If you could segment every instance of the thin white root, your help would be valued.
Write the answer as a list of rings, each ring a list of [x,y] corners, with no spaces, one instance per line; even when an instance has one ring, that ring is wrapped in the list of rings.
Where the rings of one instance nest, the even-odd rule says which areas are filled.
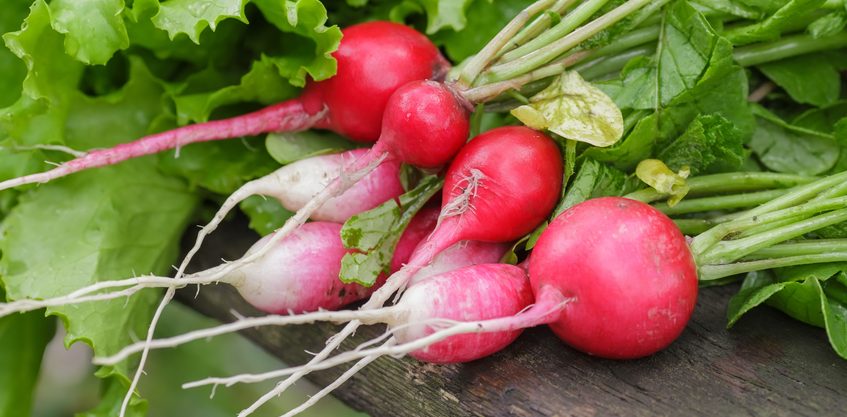
[[[19,146],[0,146],[0,150],[4,149],[8,149],[14,151],[46,150],[55,151],[66,153],[78,158],[87,155],[87,152],[81,151],[76,150],[66,146],[60,145],[45,145],[41,145]]]
[[[363,358],[339,377],[333,382],[314,395],[310,397],[307,401],[283,415],[282,417],[292,417],[304,411],[316,403],[321,399],[325,397],[345,382],[351,378],[363,368],[380,357],[376,355],[372,355]],[[389,347],[396,343],[395,339],[391,338],[382,347]]]
[[[101,301],[119,298],[131,295],[146,288],[180,288],[193,284],[207,284],[216,282],[220,279],[222,274],[217,273],[217,269],[223,269],[223,265],[200,273],[187,276],[177,283],[171,277],[145,276],[114,281],[102,281],[87,287],[81,288],[66,295],[42,300],[22,299],[6,303],[0,303],[0,318],[10,314],[26,312],[48,307],[62,306],[94,301]],[[93,294],[103,290],[121,287],[129,287],[118,291],[105,293]]]
[[[289,370],[284,369],[280,370],[276,370],[255,374],[240,374],[227,377],[210,377],[185,383],[181,386],[184,389],[196,388],[209,385],[216,386],[222,385],[228,387],[241,383],[257,383],[279,378],[292,374]],[[391,328],[381,335],[375,338],[365,342],[356,347],[353,351],[357,352],[379,343],[388,338],[392,338],[394,333],[409,326],[425,324],[435,327],[443,327],[455,323],[454,321],[439,319],[432,319],[416,323],[409,323]]]
[[[104,357],[95,357],[92,362],[97,365],[114,365],[147,348],[152,349],[173,348],[194,341],[231,333],[251,328],[266,326],[278,326],[296,324],[304,324],[322,321],[337,322],[345,322],[357,319],[369,324],[382,322],[394,314],[396,307],[387,307],[382,309],[364,311],[360,310],[324,311],[294,315],[272,315],[256,317],[247,317],[231,323],[193,331],[173,337],[140,342],[127,346],[115,355]]]
[[[354,333],[361,323],[357,320],[353,320],[337,334],[328,340],[327,344],[322,351],[318,353],[300,370],[293,372],[290,377],[280,383],[270,391],[238,414],[238,417],[244,417],[251,414],[262,405],[271,399],[279,395],[301,378],[312,370],[309,366],[320,363],[329,356],[331,352],[338,348],[345,339]],[[378,309],[400,288],[404,286],[411,278],[415,271],[400,270],[389,278],[385,284],[372,294],[368,301],[360,307],[359,311]]]
[[[439,219],[439,223],[444,218],[455,216],[465,213],[469,210],[473,210],[472,199],[476,197],[479,188],[483,187],[482,180],[487,178],[483,172],[475,168],[471,168],[468,174],[460,181],[456,183],[454,187],[461,187],[462,191],[460,195],[452,199],[443,207]]]
[[[206,236],[212,233],[226,217],[226,215],[242,201],[248,197],[254,194],[258,184],[263,178],[257,180],[248,182],[230,195],[221,206],[209,223],[202,227],[198,234],[193,246],[188,252],[177,270],[175,277],[181,277],[184,273],[188,265],[199,250]]]

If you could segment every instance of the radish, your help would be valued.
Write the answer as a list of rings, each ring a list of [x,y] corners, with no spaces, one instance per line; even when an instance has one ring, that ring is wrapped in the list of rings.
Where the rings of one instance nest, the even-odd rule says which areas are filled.
[[[446,75],[450,65],[425,36],[410,28],[400,24],[382,21],[374,21],[351,26],[343,30],[343,39],[333,56],[337,61],[337,74],[326,80],[308,83],[301,96],[245,115],[182,127],[148,136],[107,149],[91,151],[48,171],[7,180],[0,182],[0,191],[25,184],[42,183],[87,169],[111,165],[129,159],[152,154],[194,143],[285,131],[296,131],[314,128],[330,129],[358,142],[373,142],[379,137],[383,112],[390,96],[398,88],[414,80],[441,79]]]
[[[194,245],[186,255],[177,272],[177,276],[181,276],[199,249],[205,237],[215,230],[229,212],[245,199],[256,194],[273,197],[279,201],[286,209],[294,211],[299,210],[324,188],[328,180],[337,176],[346,164],[350,163],[368,152],[366,149],[357,149],[337,154],[318,156],[301,160],[282,167],[270,174],[245,184],[229,196],[210,222],[199,231]],[[371,209],[386,201],[402,194],[403,188],[399,178],[400,164],[395,161],[387,161],[379,166],[344,193],[327,201],[311,213],[311,219],[331,222],[342,223],[354,215]]]
[[[530,232],[547,217],[558,200],[562,187],[563,163],[559,149],[551,139],[543,133],[521,126],[498,127],[478,136],[461,149],[447,170],[442,199],[442,208],[436,229],[416,250],[408,264],[390,277],[360,309],[365,310],[379,308],[397,291],[405,287],[415,274],[443,250],[462,240],[475,240],[491,242],[506,242],[515,240]],[[282,392],[295,381],[316,367],[361,324],[355,319],[328,342],[326,347],[311,360],[309,364],[278,385],[242,412],[241,416],[250,414],[267,401]]]
[[[195,331],[170,338],[137,343],[110,357],[96,358],[95,362],[102,365],[115,364],[140,351],[146,346],[154,349],[177,346],[192,341],[264,325],[304,324],[319,321],[350,321],[356,319],[368,324],[386,323],[391,327],[397,341],[415,340],[433,332],[433,324],[482,320],[515,315],[530,305],[533,299],[526,272],[518,267],[506,264],[476,264],[449,271],[420,281],[409,289],[395,305],[378,309],[353,311],[323,311],[293,315],[278,315],[244,318],[232,323]],[[457,335],[412,353],[414,357],[424,361],[439,363],[467,362],[489,355],[504,348],[519,335],[521,329],[512,329],[504,332]]]
[[[549,309],[541,299],[553,304],[559,299],[570,299],[554,320],[547,322],[555,333],[568,344],[589,354],[614,359],[628,359],[646,356],[665,348],[681,334],[694,309],[698,290],[697,269],[685,238],[668,217],[646,204],[622,198],[610,197],[589,200],[574,206],[556,218],[542,234],[533,250],[529,268],[533,291],[540,302],[533,308]]]

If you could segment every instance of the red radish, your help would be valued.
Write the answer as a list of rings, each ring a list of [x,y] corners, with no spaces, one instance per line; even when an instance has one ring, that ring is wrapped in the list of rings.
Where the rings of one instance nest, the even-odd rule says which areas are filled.
[[[343,30],[343,37],[338,50],[332,54],[337,59],[337,73],[332,78],[318,82],[309,82],[301,96],[245,115],[182,127],[148,136],[107,149],[93,151],[45,172],[12,179],[0,182],[0,191],[25,184],[45,182],[86,169],[112,165],[128,159],[148,155],[194,143],[255,135],[271,132],[306,130],[312,127],[330,129],[359,142],[373,142],[379,137],[383,113],[390,96],[398,88],[412,81],[443,78],[449,68],[449,64],[434,45],[423,35],[404,25],[381,21],[374,21],[351,26]]]
[[[530,271],[533,290],[540,301],[547,293],[571,299],[550,326],[559,337],[572,346],[589,354],[613,359],[630,359],[650,355],[666,347],[681,334],[694,309],[698,290],[697,268],[685,238],[669,218],[651,206],[637,201],[614,197],[588,200],[571,208],[556,218],[542,234],[532,252]]]
[[[409,284],[410,286],[434,276],[458,269],[463,266],[479,264],[488,264],[499,263],[505,254],[510,249],[510,244],[491,242],[485,242],[466,240],[457,243],[442,251],[434,257],[432,262],[419,270],[415,274],[410,280]]]
[[[389,269],[392,273],[402,268],[404,264],[410,257],[420,242],[430,234],[437,224],[439,210],[437,206],[427,203],[412,219],[395,247],[391,264]]]
[[[477,264],[444,273],[421,281],[409,289],[395,305],[378,309],[362,311],[320,311],[306,314],[242,318],[236,322],[196,331],[172,338],[150,341],[149,348],[172,347],[192,341],[263,325],[303,324],[318,321],[347,321],[358,319],[370,324],[385,323],[392,327],[398,340],[417,339],[433,332],[432,323],[442,322],[486,320],[512,316],[527,308],[532,302],[533,298],[527,275],[521,268],[506,264]],[[520,329],[513,329],[498,333],[465,334],[443,340],[413,353],[415,357],[425,361],[440,363],[467,362],[492,354],[511,343],[520,333]],[[97,364],[112,364],[126,359],[130,355],[140,351],[149,343],[139,342],[110,357],[96,359]]]

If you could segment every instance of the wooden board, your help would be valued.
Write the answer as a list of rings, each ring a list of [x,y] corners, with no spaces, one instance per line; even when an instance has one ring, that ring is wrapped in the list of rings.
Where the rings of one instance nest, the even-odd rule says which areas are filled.
[[[375,417],[518,416],[628,416],[671,415],[734,416],[738,415],[797,416],[847,415],[847,363],[832,351],[822,330],[797,322],[770,308],[761,308],[748,314],[731,330],[725,330],[725,305],[736,290],[735,286],[702,289],[693,320],[680,338],[668,349],[650,358],[632,361],[612,361],[593,358],[567,347],[544,328],[529,329],[509,348],[491,357],[468,364],[444,366],[419,363],[411,359],[380,358],[334,393],[349,405]],[[338,328],[329,324],[278,328],[261,328],[243,332],[246,336],[287,363],[299,365],[310,358],[303,350],[317,351]],[[193,287],[182,292],[180,300],[206,315],[229,322],[232,309],[244,314],[259,314],[243,302],[234,291],[222,285],[204,287],[197,299]],[[222,258],[236,259],[256,237],[243,231],[243,223],[226,228],[211,239],[198,267],[210,266]],[[310,380],[323,386],[334,380],[346,367],[311,374]],[[355,343],[344,344],[346,348],[381,333],[383,328],[371,327],[358,332]]]

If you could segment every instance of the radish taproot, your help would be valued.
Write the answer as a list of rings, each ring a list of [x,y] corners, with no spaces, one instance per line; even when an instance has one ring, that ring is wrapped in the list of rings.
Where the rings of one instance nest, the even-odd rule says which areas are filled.
[[[112,148],[92,151],[47,171],[15,178],[0,182],[0,191],[30,183],[43,183],[87,169],[112,165],[122,161],[179,147],[194,143],[256,135],[264,133],[303,130],[311,128],[330,129],[355,141],[368,143],[376,140],[380,135],[383,112],[390,96],[398,88],[412,81],[428,79],[443,79],[450,67],[433,43],[422,34],[404,25],[385,21],[373,21],[350,26],[342,31],[343,37],[338,49],[333,55],[337,62],[337,73],[331,78],[317,82],[309,81],[301,96],[245,115],[186,126],[147,136]]]

